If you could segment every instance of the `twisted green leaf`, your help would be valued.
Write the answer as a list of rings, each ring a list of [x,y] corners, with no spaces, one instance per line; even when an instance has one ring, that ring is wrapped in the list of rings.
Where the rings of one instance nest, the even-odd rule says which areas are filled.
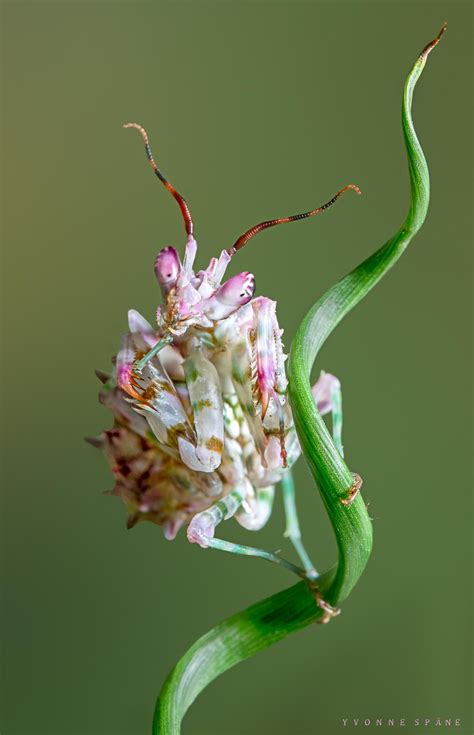
[[[425,66],[429,52],[437,45],[445,28],[445,24],[436,38],[425,47],[407,78],[404,90],[402,108],[402,124],[407,153],[411,188],[411,201],[407,218],[397,233],[371,256],[326,292],[310,310],[301,324],[292,345],[289,363],[289,396],[304,456],[318,485],[336,537],[338,548],[338,566],[318,578],[318,594],[303,581],[257,603],[224,621],[198,640],[176,665],[164,685],[156,706],[153,728],[154,735],[179,735],[182,719],[195,698],[215,678],[236,664],[310,623],[323,619],[324,611],[318,604],[322,599],[334,607],[347,597],[362,573],[370,555],[372,543],[372,528],[361,494],[349,505],[342,504],[353,484],[354,478],[336,448],[323,420],[317,410],[311,393],[310,373],[317,354],[327,338],[342,319],[371,289],[397,261],[425,220],[429,202],[429,174],[426,161],[414,128],[411,113],[413,90]]]

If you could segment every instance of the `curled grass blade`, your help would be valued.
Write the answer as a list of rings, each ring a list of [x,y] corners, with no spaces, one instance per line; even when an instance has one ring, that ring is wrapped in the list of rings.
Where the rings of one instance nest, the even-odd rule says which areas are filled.
[[[349,505],[342,504],[355,479],[335,447],[324,422],[318,412],[311,394],[310,375],[313,364],[326,339],[349,311],[354,308],[398,260],[425,220],[429,202],[429,173],[425,157],[415,131],[411,114],[413,92],[430,52],[437,44],[446,27],[446,23],[436,38],[426,46],[416,61],[405,83],[402,107],[402,124],[407,154],[411,188],[410,208],[405,221],[396,234],[372,255],[325,293],[310,310],[300,325],[292,345],[289,363],[289,396],[303,453],[318,486],[335,533],[338,547],[338,564],[318,580],[319,590],[325,601],[335,607],[346,598],[364,570],[372,548],[372,527],[361,494]],[[198,640],[179,661],[165,683],[156,705],[153,727],[154,735],[179,735],[183,716],[199,693],[218,676],[233,666],[296,631],[323,618],[324,612],[317,604],[317,597],[303,581],[257,603],[222,622]]]

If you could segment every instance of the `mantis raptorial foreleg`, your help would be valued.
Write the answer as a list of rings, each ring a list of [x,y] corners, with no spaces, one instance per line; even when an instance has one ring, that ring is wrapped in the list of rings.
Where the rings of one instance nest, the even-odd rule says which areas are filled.
[[[224,444],[224,430],[223,403],[219,378],[216,368],[204,355],[202,349],[194,349],[183,363],[187,387],[193,415],[193,420],[196,436],[196,446],[189,445],[187,449],[189,456],[189,464],[198,471],[212,471],[220,466]]]

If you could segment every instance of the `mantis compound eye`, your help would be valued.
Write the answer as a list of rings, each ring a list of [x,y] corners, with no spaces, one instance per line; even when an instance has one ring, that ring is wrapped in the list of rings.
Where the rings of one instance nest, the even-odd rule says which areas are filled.
[[[243,272],[231,278],[219,288],[215,295],[219,302],[226,305],[231,305],[236,307],[244,305],[252,299],[255,291],[255,279],[252,273],[247,272]]]
[[[160,285],[166,290],[172,287],[175,283],[181,270],[181,263],[178,253],[175,248],[169,246],[161,250],[156,258],[154,267],[156,277]]]

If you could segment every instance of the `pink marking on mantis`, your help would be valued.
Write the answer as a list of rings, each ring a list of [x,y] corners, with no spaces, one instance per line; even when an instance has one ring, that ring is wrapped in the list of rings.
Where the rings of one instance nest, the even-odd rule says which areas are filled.
[[[274,327],[276,320],[276,302],[265,297],[261,297],[253,302],[256,326],[256,339],[255,352],[257,376],[257,383],[261,398],[262,410],[262,419],[264,418],[268,407],[270,397],[274,394],[275,389],[277,365],[276,366],[275,343]]]
[[[180,310],[183,315],[187,314],[194,316],[202,315],[207,318],[213,321],[218,321],[226,318],[242,306],[250,302],[253,296],[255,285],[255,281],[254,276],[250,273],[244,272],[231,278],[215,291],[207,298],[195,303],[189,309],[186,300],[180,303]]]
[[[128,339],[124,339],[122,346],[117,355],[116,364],[116,375],[117,383],[121,389],[127,392],[130,392],[130,381],[133,370],[135,355],[132,349],[130,348]]]
[[[191,521],[187,529],[187,538],[190,543],[197,543],[202,548],[207,548],[210,540],[214,537],[215,529],[215,524],[210,519],[204,518],[200,518],[199,523],[193,519]]]
[[[168,246],[161,250],[156,258],[154,268],[156,277],[165,296],[175,284],[182,270],[181,262],[177,251],[174,247]]]
[[[254,295],[255,287],[255,279],[252,273],[247,272],[243,272],[227,280],[215,293],[215,298],[223,304],[227,305],[231,305],[237,308],[249,302]]]
[[[315,400],[318,410],[322,416],[332,411],[333,405],[332,392],[334,388],[340,388],[340,382],[337,377],[329,373],[322,371],[319,378],[312,389],[312,394]]]

